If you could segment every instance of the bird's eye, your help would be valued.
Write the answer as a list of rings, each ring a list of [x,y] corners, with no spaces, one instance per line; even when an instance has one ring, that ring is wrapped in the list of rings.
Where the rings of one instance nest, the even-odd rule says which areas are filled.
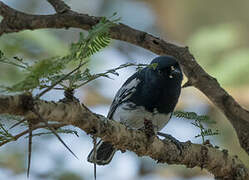
[[[161,75],[164,73],[160,70],[158,70],[158,74]]]

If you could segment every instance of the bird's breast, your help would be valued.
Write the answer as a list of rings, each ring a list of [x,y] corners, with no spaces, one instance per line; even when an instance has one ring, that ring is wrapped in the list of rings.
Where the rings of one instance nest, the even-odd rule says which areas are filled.
[[[117,121],[120,122],[128,127],[136,129],[140,129],[144,127],[144,121],[147,120],[151,121],[154,126],[155,131],[159,131],[166,125],[170,118],[171,114],[171,113],[166,114],[157,112],[155,108],[155,112],[151,112],[145,109],[145,107],[141,106],[136,106],[134,103],[130,102],[125,102],[118,106],[113,115],[113,117],[112,119]]]

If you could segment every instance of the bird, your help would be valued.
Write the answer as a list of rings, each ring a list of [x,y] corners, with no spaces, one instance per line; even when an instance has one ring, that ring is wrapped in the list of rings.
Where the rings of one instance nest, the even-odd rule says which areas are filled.
[[[167,124],[171,117],[180,95],[181,91],[181,85],[183,78],[182,70],[176,58],[172,56],[165,55],[163,56],[159,56],[153,59],[149,65],[138,71],[128,78],[116,94],[108,112],[107,118],[120,122],[129,128],[140,130],[144,128],[145,124],[145,120],[149,120],[152,123],[154,132],[158,132]],[[104,165],[109,164],[117,150],[108,142],[100,140],[96,146],[96,150],[92,149],[87,158],[88,162],[95,163],[99,165]],[[172,142],[178,141],[170,135],[166,137],[172,138]]]

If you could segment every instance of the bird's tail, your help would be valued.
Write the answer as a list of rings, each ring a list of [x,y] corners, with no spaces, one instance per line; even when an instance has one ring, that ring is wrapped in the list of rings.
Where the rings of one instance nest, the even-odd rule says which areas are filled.
[[[111,144],[107,142],[100,141],[97,143],[96,152],[96,164],[101,165],[105,165],[109,163],[112,159],[116,151],[116,150]],[[94,147],[89,154],[87,159],[88,161],[89,162],[93,163],[95,162],[94,153]]]

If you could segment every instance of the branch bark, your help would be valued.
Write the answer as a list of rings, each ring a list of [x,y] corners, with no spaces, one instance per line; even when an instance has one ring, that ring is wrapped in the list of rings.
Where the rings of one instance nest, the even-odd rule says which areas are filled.
[[[71,8],[66,4],[65,5],[64,1],[60,0],[47,0],[54,8],[57,13],[64,13],[70,11]]]
[[[31,110],[30,104],[34,104],[35,110],[45,119],[49,121],[54,121],[64,124],[73,125],[81,129],[87,133],[101,138],[102,140],[110,142],[118,149],[123,150],[129,150],[134,152],[139,156],[149,156],[159,163],[178,164],[186,165],[189,168],[198,167],[205,168],[217,178],[228,179],[249,179],[249,171],[237,157],[237,156],[230,156],[226,150],[221,151],[209,145],[205,145],[193,144],[190,142],[183,143],[183,150],[181,154],[175,144],[166,140],[162,140],[155,136],[148,138],[144,132],[130,129],[115,121],[106,118],[100,115],[94,114],[83,105],[76,102],[67,103],[59,102],[57,103],[40,100],[34,100],[31,96],[23,95],[18,95],[14,96],[0,96],[0,114],[6,113],[16,115],[21,115],[28,119],[37,119],[36,115]]]

